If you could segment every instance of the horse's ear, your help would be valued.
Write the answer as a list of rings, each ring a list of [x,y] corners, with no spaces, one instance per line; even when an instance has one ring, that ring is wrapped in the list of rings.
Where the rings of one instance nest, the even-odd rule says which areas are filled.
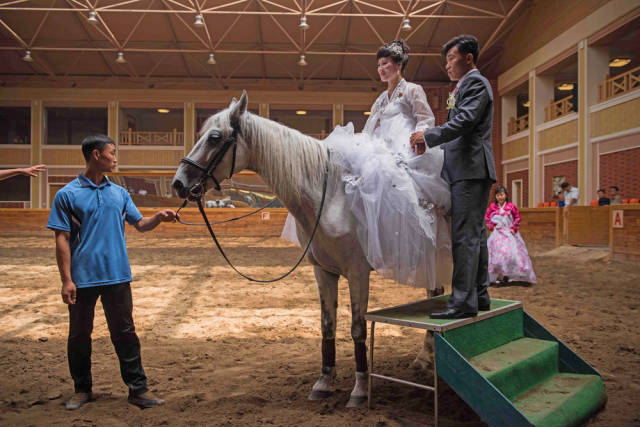
[[[235,103],[231,106],[231,113],[230,117],[232,122],[238,122],[241,115],[245,113],[247,109],[248,99],[246,92],[243,89],[242,97],[241,95],[240,100]]]
[[[228,108],[231,108],[236,102],[237,104],[237,99],[234,97],[233,97],[230,103]]]

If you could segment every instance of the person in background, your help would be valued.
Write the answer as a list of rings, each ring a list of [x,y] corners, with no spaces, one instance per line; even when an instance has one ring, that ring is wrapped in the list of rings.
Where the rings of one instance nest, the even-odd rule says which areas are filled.
[[[519,232],[521,217],[515,205],[509,201],[509,196],[505,187],[497,186],[494,191],[496,199],[488,207],[485,217],[486,226],[491,232],[487,242],[489,257],[488,270],[491,283],[507,284],[511,280],[536,283],[536,278],[526,246]]]
[[[8,179],[17,175],[23,175],[32,177],[36,177],[38,173],[42,172],[46,170],[46,165],[40,164],[41,165],[36,165],[26,168],[6,169],[0,170],[0,181]]]
[[[598,201],[598,206],[603,206],[610,205],[610,199],[606,197],[606,193],[604,189],[599,189],[598,191],[597,189]]]
[[[91,360],[91,339],[96,301],[100,297],[111,337],[120,365],[121,375],[129,390],[128,402],[142,408],[148,408],[164,403],[148,392],[147,379],[141,363],[140,342],[136,333],[132,315],[133,305],[130,283],[132,279],[125,238],[125,221],[141,232],[152,230],[162,222],[175,221],[175,212],[168,210],[159,211],[152,217],[143,217],[134,204],[127,190],[111,182],[105,175],[116,166],[116,146],[112,139],[104,135],[93,135],[85,138],[82,143],[82,150],[86,163],[86,170],[56,193],[51,209],[47,227],[55,232],[56,258],[62,282],[61,296],[64,303],[68,304],[69,318],[69,333],[67,346],[69,367],[76,393],[65,403],[68,410],[78,409],[94,398],[92,391]]]
[[[619,193],[619,188],[616,186],[611,186],[610,189],[611,196],[610,201],[612,205],[622,204],[622,198],[620,194]]]
[[[564,182],[560,185],[563,192],[564,207],[577,205],[579,196],[579,191],[577,187],[572,187],[568,182]]]

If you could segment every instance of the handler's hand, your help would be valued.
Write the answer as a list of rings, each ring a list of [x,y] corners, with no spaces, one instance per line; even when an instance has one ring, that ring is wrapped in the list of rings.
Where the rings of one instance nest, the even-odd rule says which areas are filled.
[[[77,289],[75,285],[72,281],[63,283],[61,292],[62,298],[64,303],[72,305],[76,303],[76,291]]]
[[[42,164],[38,165],[35,165],[28,168],[24,168],[23,170],[24,174],[29,176],[36,177],[38,172],[42,172],[46,170],[46,165]]]
[[[410,139],[410,143],[412,151],[419,155],[424,153],[426,150],[426,145],[423,136],[424,132],[418,131],[411,135]]]
[[[167,209],[168,210],[163,210],[158,212],[157,214],[160,221],[165,222],[175,222],[176,218],[176,214],[173,210]]]

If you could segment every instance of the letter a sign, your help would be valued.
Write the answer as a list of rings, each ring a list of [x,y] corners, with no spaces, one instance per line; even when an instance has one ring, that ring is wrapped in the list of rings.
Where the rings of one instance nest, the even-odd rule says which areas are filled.
[[[615,210],[612,212],[613,218],[612,228],[623,228],[624,211],[622,210]]]

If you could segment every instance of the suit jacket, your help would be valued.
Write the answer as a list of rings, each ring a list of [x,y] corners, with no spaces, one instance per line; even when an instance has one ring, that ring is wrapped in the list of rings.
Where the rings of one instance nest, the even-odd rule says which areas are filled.
[[[449,111],[448,119],[445,124],[426,130],[424,134],[425,143],[430,147],[441,145],[444,151],[444,162],[442,177],[451,184],[461,180],[486,179],[495,182],[496,178],[494,159],[491,140],[493,116],[493,96],[491,87],[487,79],[481,75],[478,70],[473,70],[465,76],[455,96],[455,107]]]

